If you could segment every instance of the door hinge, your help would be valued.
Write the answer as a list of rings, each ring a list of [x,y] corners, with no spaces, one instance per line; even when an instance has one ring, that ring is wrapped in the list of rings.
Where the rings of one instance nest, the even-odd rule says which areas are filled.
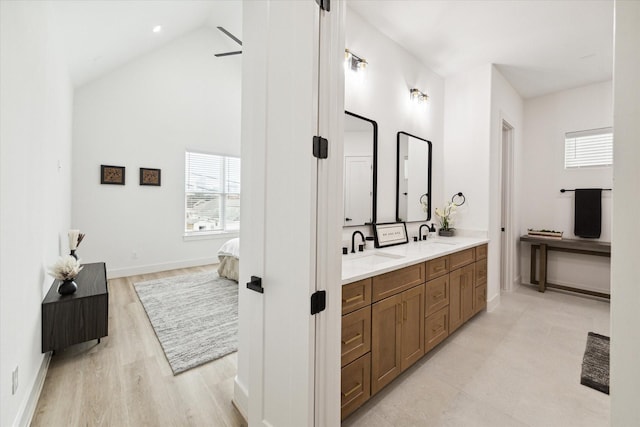
[[[316,2],[320,7],[323,10],[329,12],[330,10],[330,0],[316,0]]]
[[[324,159],[328,158],[328,140],[319,136],[313,136],[313,156],[320,159]]]
[[[317,291],[311,295],[311,316],[321,312],[325,310],[326,306],[326,291],[322,290],[321,291]]]
[[[246,287],[249,289],[259,293],[264,293],[264,290],[261,284],[261,278],[256,276],[251,276],[251,281],[246,284]]]

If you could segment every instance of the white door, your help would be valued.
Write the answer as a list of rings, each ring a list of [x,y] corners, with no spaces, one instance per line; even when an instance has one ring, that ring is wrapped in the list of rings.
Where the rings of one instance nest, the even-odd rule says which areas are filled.
[[[241,248],[240,264],[238,373],[235,382],[234,401],[247,416],[250,426],[293,426],[336,425],[339,419],[339,300],[336,289],[340,285],[339,256],[342,203],[339,195],[342,179],[342,148],[335,122],[342,123],[343,106],[332,105],[330,120],[326,108],[319,112],[320,99],[332,93],[319,95],[320,43],[320,10],[315,1],[243,1],[242,175]],[[323,128],[330,131],[330,160],[319,160],[312,156],[312,140]],[[328,283],[335,288],[327,291],[328,309],[316,316],[310,315],[310,298],[316,289],[326,289]],[[252,275],[262,278],[263,293],[246,289]],[[339,49],[334,40],[333,57],[343,59],[344,41]],[[321,337],[336,338],[337,345],[316,340],[316,330]],[[319,361],[315,352],[324,350],[331,348]],[[322,384],[320,397],[315,395],[318,381]],[[339,2],[332,2],[332,9],[343,8]],[[292,51],[297,55],[295,62],[291,60]],[[328,420],[323,414],[331,414]]]
[[[345,213],[344,226],[357,225],[361,225],[367,223],[371,223],[372,203],[372,182],[371,178],[372,170],[372,157],[368,156],[345,156],[344,167],[344,195]]]

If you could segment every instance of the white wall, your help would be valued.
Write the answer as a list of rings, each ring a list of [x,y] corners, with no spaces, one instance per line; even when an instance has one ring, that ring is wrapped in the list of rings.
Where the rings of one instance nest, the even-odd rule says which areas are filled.
[[[454,220],[454,228],[486,232],[489,224],[489,180],[491,104],[491,79],[492,67],[490,63],[445,79],[444,146],[444,195],[439,199],[434,199],[434,206],[444,207],[444,203],[450,201],[453,194],[462,191],[466,198],[465,204],[458,208]]]
[[[490,240],[488,258],[488,293],[489,309],[495,307],[499,302],[501,283],[501,257],[504,257],[506,277],[502,284],[507,290],[511,290],[514,283],[519,283],[519,259],[520,215],[519,201],[522,196],[520,189],[522,169],[523,100],[517,92],[497,69],[493,65],[491,83],[490,155],[489,210],[489,217],[488,236]],[[505,192],[510,193],[511,205],[510,222],[504,221],[507,240],[505,247],[501,248],[502,204],[503,199],[502,184],[502,177],[505,173],[508,177]],[[503,160],[502,135],[503,119],[513,127],[513,132],[510,150],[506,154],[512,158],[512,170],[502,170]]]
[[[432,141],[432,202],[437,206],[442,197],[444,143],[443,139],[444,85],[443,79],[398,45],[361,18],[357,13],[347,7],[346,26],[346,47],[357,55],[366,59],[369,65],[363,73],[347,72],[345,78],[345,110],[366,117],[377,122],[378,128],[377,222],[395,222],[397,132],[403,131]],[[408,91],[414,87],[426,92],[430,97],[426,105],[417,105],[411,102]],[[419,223],[408,224],[409,235],[416,235]],[[344,241],[350,240],[351,234],[356,228],[344,228]],[[369,235],[369,226],[364,234]]]
[[[640,426],[640,406],[638,402],[638,385],[640,381],[640,369],[637,364],[640,359],[640,313],[637,306],[640,302],[640,287],[638,283],[638,243],[640,239],[638,187],[640,183],[640,119],[640,20],[640,2],[617,0],[615,8],[614,118],[614,172],[615,188],[613,210],[612,291],[611,310],[611,426]]]
[[[523,175],[521,190],[521,231],[524,235],[528,228],[561,230],[566,238],[577,238],[573,233],[574,217],[574,192],[560,193],[560,189],[591,188],[613,188],[612,167],[587,168],[564,170],[564,132],[609,127],[613,125],[612,82],[603,82],[526,100],[524,106],[525,126],[524,130]],[[610,262],[608,258],[554,252],[550,252],[548,258],[548,280],[553,283],[563,284],[605,292],[609,291]],[[602,203],[602,238],[594,240],[611,241],[611,220],[612,192],[603,192]],[[521,267],[523,283],[529,283],[530,246],[523,244],[521,256]]]
[[[216,58],[213,53],[221,42],[220,35],[210,28],[203,27],[127,64],[102,78],[77,89],[74,103],[73,152],[75,160],[73,174],[73,225],[87,234],[78,252],[84,262],[105,261],[111,277],[217,262],[216,252],[224,241],[233,236],[223,235],[213,239],[184,240],[184,151],[189,150],[236,156],[240,155],[240,56]],[[126,186],[100,185],[100,164],[126,166]],[[162,170],[162,187],[139,186],[139,167],[158,168]]]
[[[41,301],[54,280],[46,274],[47,267],[52,264],[60,253],[61,239],[66,252],[66,233],[70,226],[71,196],[70,188],[72,89],[48,2],[4,2],[0,3],[0,174],[1,232],[0,257],[0,426],[27,424],[41,384],[45,359],[41,351]],[[15,395],[11,394],[12,372],[19,366],[19,387]]]

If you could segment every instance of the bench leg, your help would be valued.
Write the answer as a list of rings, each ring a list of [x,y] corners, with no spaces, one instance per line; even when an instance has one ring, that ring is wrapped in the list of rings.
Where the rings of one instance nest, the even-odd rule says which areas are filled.
[[[547,274],[547,244],[540,244],[540,254],[539,277],[539,292],[545,292],[546,288]]]

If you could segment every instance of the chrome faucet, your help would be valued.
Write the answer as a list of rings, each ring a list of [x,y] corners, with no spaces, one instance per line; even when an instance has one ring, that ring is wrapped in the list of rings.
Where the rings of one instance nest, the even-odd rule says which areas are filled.
[[[357,230],[352,234],[352,248],[351,253],[355,253],[356,252],[355,247],[355,238],[356,234],[359,234],[361,236],[362,240],[362,244],[361,246],[363,247],[365,243],[365,238],[362,232]],[[361,252],[364,249],[360,249]]]

